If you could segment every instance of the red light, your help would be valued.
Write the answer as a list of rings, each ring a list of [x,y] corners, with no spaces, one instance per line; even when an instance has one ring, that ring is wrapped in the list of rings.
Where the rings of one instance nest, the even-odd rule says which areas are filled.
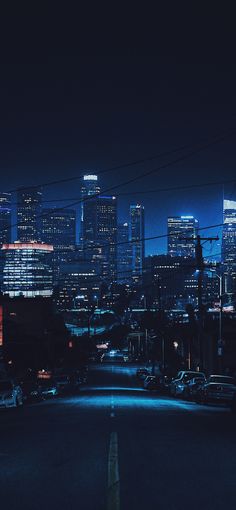
[[[69,341],[69,348],[73,348],[73,342],[71,341]]]

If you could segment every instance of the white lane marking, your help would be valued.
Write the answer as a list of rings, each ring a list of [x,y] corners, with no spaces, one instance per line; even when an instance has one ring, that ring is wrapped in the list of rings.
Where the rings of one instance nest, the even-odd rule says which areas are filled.
[[[119,476],[118,453],[118,437],[116,432],[112,432],[110,436],[110,440],[108,460],[108,485],[107,492],[108,490],[107,499],[107,510],[120,510],[120,481]]]

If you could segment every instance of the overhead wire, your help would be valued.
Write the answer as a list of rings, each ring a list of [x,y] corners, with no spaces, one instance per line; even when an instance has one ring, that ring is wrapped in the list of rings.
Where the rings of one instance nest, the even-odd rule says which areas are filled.
[[[138,175],[123,182],[109,187],[93,195],[89,195],[70,204],[59,208],[55,208],[55,212],[57,211],[59,212],[68,209],[77,205],[91,200],[96,197],[101,196],[105,193],[108,193],[117,189],[123,186],[129,185],[151,175],[167,168],[173,165],[175,165],[190,158],[194,155],[212,146],[225,140],[229,136],[235,135],[235,130],[229,134],[219,137],[215,140],[201,145],[196,149],[169,162],[163,164],[156,168],[143,173]],[[19,226],[23,226],[26,224],[17,222],[6,228],[10,228]],[[48,213],[36,215],[36,218],[41,218],[46,217]],[[4,229],[0,229],[5,231],[6,229],[5,227]]]

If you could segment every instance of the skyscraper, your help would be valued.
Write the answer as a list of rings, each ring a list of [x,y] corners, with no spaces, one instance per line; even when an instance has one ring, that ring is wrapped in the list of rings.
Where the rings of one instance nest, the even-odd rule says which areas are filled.
[[[222,260],[224,265],[225,281],[225,292],[229,294],[235,292],[236,288],[236,201],[229,200],[225,199],[223,205],[223,221],[222,250]]]
[[[10,244],[3,244],[2,249],[2,253],[5,254],[5,262],[3,272],[3,281],[2,290],[4,294],[7,294],[11,297],[22,295],[26,297],[34,297],[38,296],[47,297],[51,296],[53,291],[52,270],[50,266],[50,258],[53,251],[53,246],[35,242],[29,243],[30,242],[22,243],[17,241],[17,242]]]
[[[90,198],[88,201],[87,197],[90,197],[99,193],[100,191],[100,187],[98,183],[98,176],[93,174],[87,174],[83,176],[83,181],[81,189],[81,201],[82,199],[81,208],[81,216],[80,235],[80,239],[83,244],[84,232],[84,227],[87,231],[88,230],[88,226],[89,218],[85,215],[89,214],[90,210],[90,209],[85,207],[85,204],[90,203]]]
[[[81,238],[83,248],[84,256],[85,260],[91,260],[96,253],[96,249],[94,252],[94,247],[96,243],[97,239],[97,214],[98,196],[85,201],[83,205],[83,223],[82,221],[83,234]]]
[[[0,195],[0,245],[4,243],[9,243],[11,240],[11,194],[9,193],[1,192]]]
[[[130,241],[132,241],[132,269],[135,275],[142,276],[143,269],[144,265],[145,249],[145,243],[144,239],[145,235],[144,216],[144,206],[139,204],[135,205],[130,205]]]
[[[74,257],[76,242],[76,211],[72,209],[67,209],[61,210],[50,208],[44,208],[42,216],[42,241],[53,246],[54,249],[52,258],[52,262],[54,285],[58,283],[61,264],[65,262],[69,262]]]
[[[72,209],[59,210],[51,208],[44,208],[42,216],[42,241],[49,244],[53,245],[54,249],[63,254],[74,250],[76,243],[76,211]]]
[[[101,259],[102,269],[102,275],[107,276],[112,279],[116,278],[117,266],[117,199],[113,196],[103,196],[99,195],[96,199],[97,206],[96,209],[96,243],[98,247],[97,249]]]
[[[41,241],[41,219],[42,193],[40,188],[32,187],[34,188],[22,188],[18,190],[17,195],[17,239],[22,242]]]
[[[168,217],[168,255],[175,257],[179,256],[186,257],[195,257],[195,244],[194,240],[184,240],[184,238],[188,238],[195,237],[198,232],[199,224],[198,220],[191,216],[177,216],[173,217]]]
[[[129,223],[122,223],[118,224],[117,235],[117,280],[121,283],[129,282],[132,277],[132,246],[129,240]]]

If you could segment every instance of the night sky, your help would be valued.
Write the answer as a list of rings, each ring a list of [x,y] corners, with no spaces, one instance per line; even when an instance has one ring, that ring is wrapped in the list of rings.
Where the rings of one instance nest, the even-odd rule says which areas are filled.
[[[173,11],[169,5],[169,12],[122,12],[95,11],[91,4],[91,12],[85,13],[68,10],[15,12],[1,16],[1,135],[0,140],[1,190],[6,191],[21,185],[28,185],[102,170],[187,145],[196,146],[236,127],[235,94],[236,87],[234,27],[230,25],[231,13],[214,12],[210,13]],[[120,196],[119,201],[120,220],[127,220],[129,203],[140,201],[146,206],[146,236],[165,234],[167,215],[192,214],[199,219],[201,227],[222,222],[222,185],[188,190],[143,194],[137,192],[154,189],[231,179],[235,177],[235,134],[221,142],[190,158],[128,186],[123,186],[114,193],[130,192],[130,196]],[[100,180],[103,190],[176,158],[174,154],[150,162],[104,174]],[[80,184],[79,180],[69,184],[47,187],[44,191],[44,199],[79,198]],[[147,253],[161,253],[166,250],[166,240],[147,242]],[[230,198],[236,198],[236,184],[227,184],[224,193]],[[218,242],[211,247],[216,254],[221,249]],[[220,228],[208,231],[210,235],[220,234]]]

